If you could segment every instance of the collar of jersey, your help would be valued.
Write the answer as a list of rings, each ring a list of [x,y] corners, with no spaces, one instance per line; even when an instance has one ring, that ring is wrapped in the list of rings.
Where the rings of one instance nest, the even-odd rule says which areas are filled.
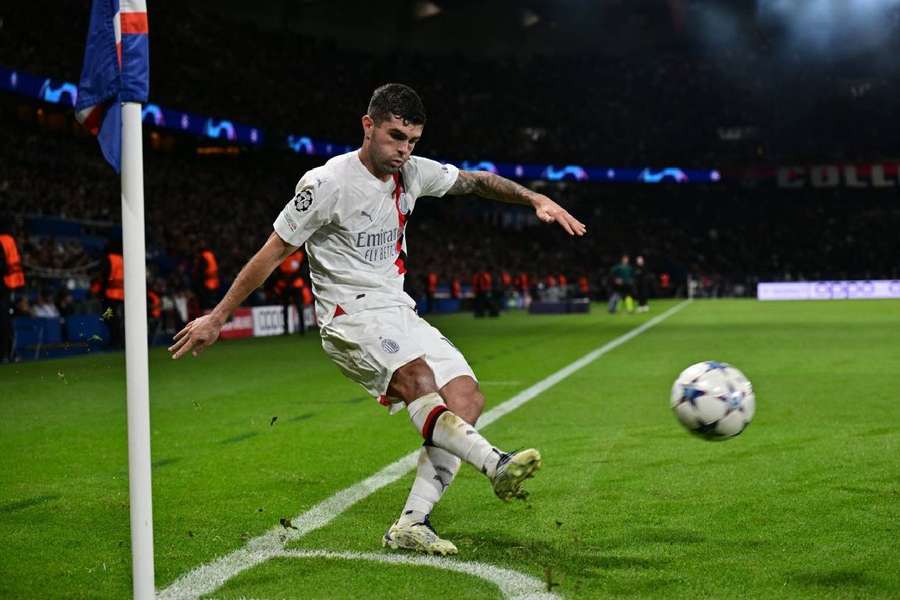
[[[373,185],[377,186],[379,190],[385,193],[389,193],[393,191],[394,187],[394,183],[393,178],[388,178],[388,181],[383,181],[370,172],[359,156],[359,151],[354,153],[355,157],[353,161],[359,170],[360,169],[367,176],[366,180],[371,182]]]

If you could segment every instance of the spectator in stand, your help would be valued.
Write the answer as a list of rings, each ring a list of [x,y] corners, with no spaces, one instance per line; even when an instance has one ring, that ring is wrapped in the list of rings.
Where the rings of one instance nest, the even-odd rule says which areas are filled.
[[[435,311],[435,304],[436,300],[435,298],[437,291],[439,280],[438,274],[433,269],[426,274],[426,283],[425,287],[426,291],[426,313],[431,313]]]
[[[27,296],[23,295],[16,297],[15,303],[12,314],[13,317],[31,317],[32,315],[30,303]]]
[[[64,318],[75,314],[75,303],[71,293],[64,287],[57,292],[55,302],[57,308],[59,312],[60,316]]]
[[[588,275],[584,273],[579,276],[577,281],[578,293],[578,297],[585,299],[590,299],[590,285]]]
[[[45,291],[41,290],[38,294],[36,302],[31,308],[31,313],[34,318],[60,318],[60,313],[52,299]]]

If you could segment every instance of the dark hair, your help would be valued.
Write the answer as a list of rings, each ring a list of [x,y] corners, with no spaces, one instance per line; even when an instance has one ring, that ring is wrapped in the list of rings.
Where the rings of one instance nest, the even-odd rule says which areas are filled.
[[[390,83],[378,87],[373,93],[367,111],[368,115],[375,121],[376,125],[390,119],[394,115],[414,125],[424,125],[426,120],[424,105],[416,92],[411,88],[403,84]]]

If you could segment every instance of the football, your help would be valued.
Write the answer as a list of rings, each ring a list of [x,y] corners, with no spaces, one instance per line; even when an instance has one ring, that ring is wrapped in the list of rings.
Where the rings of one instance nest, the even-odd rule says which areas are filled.
[[[690,366],[679,375],[673,386],[671,394],[671,407],[680,423],[691,432],[706,439],[715,440],[724,440],[740,434],[750,423],[755,413],[755,397],[751,383],[741,371],[726,363],[715,361],[704,361]]]

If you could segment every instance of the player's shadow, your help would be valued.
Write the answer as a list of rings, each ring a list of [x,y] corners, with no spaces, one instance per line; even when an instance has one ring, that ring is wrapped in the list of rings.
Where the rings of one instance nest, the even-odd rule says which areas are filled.
[[[869,587],[877,584],[862,571],[848,570],[823,570],[821,571],[812,571],[796,573],[791,576],[790,579],[804,586],[836,589]]]
[[[61,496],[58,494],[50,494],[48,495],[42,495],[29,498],[0,505],[0,514],[6,514],[29,508],[48,502],[59,499]]]
[[[707,538],[694,531],[686,529],[664,528],[639,528],[641,529],[629,530],[629,543],[676,544],[697,544],[706,542]]]
[[[524,540],[506,535],[499,531],[484,531],[468,538],[459,538],[463,546],[469,546],[483,556],[490,554],[504,557],[533,565],[543,570],[549,567],[576,575],[584,575],[595,569],[601,570],[622,569],[660,569],[671,561],[664,557],[647,558],[616,552],[575,539],[570,535],[561,535],[558,541],[554,542],[543,540]],[[577,571],[573,571],[571,567],[579,564]]]

